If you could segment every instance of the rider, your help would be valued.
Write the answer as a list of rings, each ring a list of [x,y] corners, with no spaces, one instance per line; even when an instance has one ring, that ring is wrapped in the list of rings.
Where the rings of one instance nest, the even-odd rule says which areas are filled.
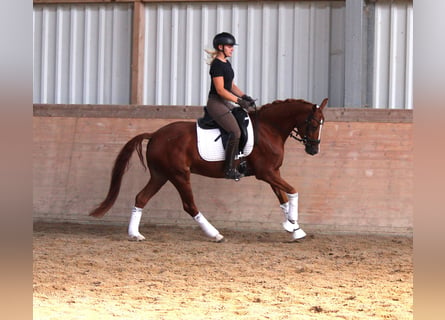
[[[208,112],[213,119],[230,135],[225,150],[225,157],[224,170],[226,179],[234,179],[238,181],[243,175],[234,167],[234,159],[238,151],[241,132],[237,122],[231,111],[234,107],[233,102],[246,109],[251,106],[254,106],[254,100],[239,89],[233,81],[234,77],[234,72],[230,63],[227,58],[231,57],[236,43],[235,38],[231,33],[223,32],[216,35],[213,40],[213,46],[216,51],[206,51],[210,56],[210,67],[211,85],[208,98],[207,107]]]

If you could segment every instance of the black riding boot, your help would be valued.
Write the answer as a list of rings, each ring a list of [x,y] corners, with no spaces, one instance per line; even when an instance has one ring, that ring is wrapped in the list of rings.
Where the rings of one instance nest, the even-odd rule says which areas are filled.
[[[233,179],[237,181],[243,176],[234,166],[234,159],[238,151],[238,149],[239,139],[235,139],[231,137],[230,137],[227,143],[226,149],[225,152],[225,160],[224,167],[225,177],[228,179]]]

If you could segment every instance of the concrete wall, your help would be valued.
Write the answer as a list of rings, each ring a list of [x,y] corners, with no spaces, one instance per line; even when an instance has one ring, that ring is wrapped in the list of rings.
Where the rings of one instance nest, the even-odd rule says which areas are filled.
[[[325,111],[327,121],[322,134],[321,153],[314,157],[305,154],[302,145],[292,139],[287,140],[282,176],[300,191],[300,223],[307,231],[328,232],[391,233],[412,235],[413,225],[413,173],[412,110],[386,110],[334,109]],[[108,189],[111,169],[118,152],[125,142],[135,135],[147,131],[153,131],[166,124],[179,119],[188,119],[192,121],[201,115],[201,107],[155,107],[143,106],[35,105],[33,118],[34,138],[33,166],[34,220],[98,223],[127,224],[135,196],[148,180],[148,176],[134,155],[131,167],[124,177],[121,193],[116,203],[103,219],[90,218],[87,213],[104,198]],[[281,230],[282,215],[276,199],[268,185],[252,177],[243,179],[239,182],[206,178],[193,175],[192,180],[196,202],[199,208],[217,228],[246,228],[258,230]],[[184,211],[178,194],[169,182],[149,203],[144,212],[141,224],[194,225],[193,221]]]

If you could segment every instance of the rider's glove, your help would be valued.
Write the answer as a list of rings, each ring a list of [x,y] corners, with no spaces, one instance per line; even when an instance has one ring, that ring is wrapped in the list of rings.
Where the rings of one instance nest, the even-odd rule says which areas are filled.
[[[252,106],[255,102],[255,100],[251,97],[245,94],[241,97],[241,98],[248,101],[252,103]]]
[[[238,104],[243,108],[247,110],[252,104],[253,103],[249,101],[242,98],[238,98],[237,103]]]

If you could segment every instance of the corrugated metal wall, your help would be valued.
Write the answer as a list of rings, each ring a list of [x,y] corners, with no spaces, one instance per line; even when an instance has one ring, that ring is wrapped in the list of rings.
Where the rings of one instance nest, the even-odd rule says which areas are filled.
[[[128,4],[96,5],[62,5],[35,5],[33,14],[34,34],[34,80],[33,101],[40,103],[70,103],[93,104],[128,104],[130,95],[131,61],[132,5]]]
[[[174,104],[197,105],[205,104],[210,84],[204,48],[212,48],[212,38],[217,32],[228,31],[235,35],[239,44],[231,60],[236,74],[235,81],[241,89],[258,99],[260,104],[283,98],[296,97],[317,101],[329,96],[331,105],[342,106],[344,90],[344,2],[280,2],[207,3],[173,3],[151,4],[146,6],[146,27],[144,104],[158,104],[165,105]]]
[[[412,1],[391,1],[387,0],[377,2],[375,6],[374,33],[374,41],[373,45],[374,49],[372,89],[372,108],[395,108],[399,109],[404,108],[409,109],[413,109],[413,6]]]
[[[289,97],[303,98],[315,102],[329,96],[331,107],[343,107],[345,92],[345,1],[316,1],[290,2],[271,1],[267,2],[239,2],[145,3],[145,40],[142,103],[162,105],[201,105],[205,103],[210,82],[204,49],[211,47],[212,38],[217,32],[228,31],[236,35],[239,44],[231,61],[236,73],[236,83],[246,92],[258,99],[258,104]],[[34,103],[62,103],[129,104],[131,94],[132,3],[108,3],[104,4],[47,5],[34,5]],[[372,34],[368,36],[368,62],[367,104],[374,108],[413,108],[412,91],[413,13],[411,0],[382,0],[367,4]]]

